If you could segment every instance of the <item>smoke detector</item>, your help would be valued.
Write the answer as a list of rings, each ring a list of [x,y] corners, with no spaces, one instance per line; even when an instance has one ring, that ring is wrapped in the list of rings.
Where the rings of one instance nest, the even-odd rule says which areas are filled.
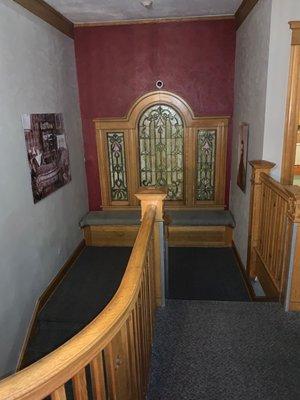
[[[141,5],[148,9],[152,8],[153,4],[153,1],[151,0],[143,0],[139,3],[141,3]]]

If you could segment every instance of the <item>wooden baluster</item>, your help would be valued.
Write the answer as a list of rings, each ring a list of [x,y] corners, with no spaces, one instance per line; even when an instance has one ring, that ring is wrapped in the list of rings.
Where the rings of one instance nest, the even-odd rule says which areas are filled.
[[[142,348],[140,329],[140,319],[139,306],[138,301],[133,311],[133,324],[135,336],[136,349],[137,349],[136,353],[137,363],[138,379],[139,383],[140,395],[142,399],[143,397],[143,369],[142,352]]]
[[[85,369],[83,368],[72,378],[73,388],[73,392],[75,400],[88,400],[86,377]]]
[[[287,225],[287,217],[286,219],[287,211],[287,202],[282,199],[281,198],[280,207],[280,220],[278,228],[279,232],[279,234],[277,238],[277,252],[276,257],[277,263],[275,271],[275,275],[277,282],[279,282],[281,287],[282,285],[282,273],[284,262],[284,248],[283,244],[285,240],[286,229]]]
[[[256,268],[255,264],[256,260],[255,249],[259,244],[261,229],[260,220],[261,222],[262,196],[262,189],[260,176],[262,172],[269,174],[271,170],[276,164],[265,161],[259,160],[261,161],[251,161],[250,164],[252,167],[251,190],[250,200],[249,217],[249,224],[248,247],[247,272],[248,276],[252,278],[256,277]]]
[[[131,373],[131,379],[133,394],[133,398],[136,399],[140,398],[140,392],[141,394],[140,386],[140,382],[138,378],[137,355],[137,348],[135,338],[135,334],[133,320],[133,310],[127,321],[128,339],[129,356]]]
[[[273,205],[273,214],[272,229],[271,244],[269,249],[270,269],[275,280],[276,280],[276,252],[278,237],[279,232],[280,234],[279,227],[280,219],[281,215],[279,210],[280,196],[276,195],[278,196],[274,196]]]
[[[91,361],[90,366],[92,383],[93,393],[93,399],[96,400],[106,400],[107,396],[106,395],[106,391],[105,374],[103,364],[103,356],[102,352],[98,355]]]
[[[61,387],[55,390],[51,395],[51,400],[67,400],[66,395],[65,388],[66,387],[62,386]]]
[[[129,364],[127,333],[127,328],[125,324],[104,350],[105,361],[108,383],[109,399],[120,400],[132,398],[132,389]]]

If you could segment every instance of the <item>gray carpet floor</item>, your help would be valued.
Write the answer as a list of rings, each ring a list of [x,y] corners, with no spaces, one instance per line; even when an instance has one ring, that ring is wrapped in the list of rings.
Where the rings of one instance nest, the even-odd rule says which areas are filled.
[[[157,316],[148,396],[148,400],[288,400],[300,400],[300,314],[284,313],[280,305],[273,303],[225,302],[186,300],[168,300],[165,308],[158,310]]]

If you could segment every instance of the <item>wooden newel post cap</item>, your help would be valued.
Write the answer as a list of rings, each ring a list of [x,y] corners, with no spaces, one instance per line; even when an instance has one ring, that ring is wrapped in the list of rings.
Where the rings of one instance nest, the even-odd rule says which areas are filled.
[[[269,171],[274,168],[275,164],[276,165],[275,163],[263,160],[252,160],[254,161],[249,161],[249,163],[252,167],[253,169],[258,170],[265,171]]]
[[[156,221],[163,221],[163,208],[164,200],[167,196],[167,188],[163,187],[159,188],[152,187],[148,188],[141,188],[135,195],[141,202],[141,208],[142,218],[146,210],[149,205],[154,205],[157,207],[156,214]]]
[[[249,161],[250,166],[251,164],[252,170],[252,175],[251,180],[252,184],[258,184],[260,181],[260,175],[263,173],[269,174],[271,170],[272,169],[273,169],[276,164],[268,161],[262,160],[252,160],[254,161]]]

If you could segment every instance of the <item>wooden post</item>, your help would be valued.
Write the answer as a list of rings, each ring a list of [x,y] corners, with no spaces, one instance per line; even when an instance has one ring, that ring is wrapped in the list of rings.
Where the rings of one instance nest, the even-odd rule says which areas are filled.
[[[271,170],[276,164],[267,161],[261,160],[249,161],[252,168],[250,201],[249,214],[248,246],[247,262],[247,266],[246,270],[249,278],[255,278],[256,276],[255,259],[256,255],[254,249],[258,245],[260,228],[259,226],[260,222],[260,214],[262,201],[261,196],[261,182],[260,177],[262,173],[269,174]]]
[[[142,219],[146,210],[149,205],[154,205],[157,207],[156,212],[156,216],[154,230],[153,246],[154,256],[154,268],[155,284],[156,302],[157,306],[164,305],[165,296],[164,295],[164,239],[163,235],[164,231],[163,226],[163,212],[164,200],[167,196],[167,192],[165,188],[149,188],[145,189],[143,188],[135,195],[141,202],[141,209]]]
[[[289,202],[288,213],[288,217],[292,226],[292,236],[290,252],[290,260],[287,287],[286,292],[286,296],[285,307],[287,311],[300,311],[300,186],[285,186],[290,195]]]

